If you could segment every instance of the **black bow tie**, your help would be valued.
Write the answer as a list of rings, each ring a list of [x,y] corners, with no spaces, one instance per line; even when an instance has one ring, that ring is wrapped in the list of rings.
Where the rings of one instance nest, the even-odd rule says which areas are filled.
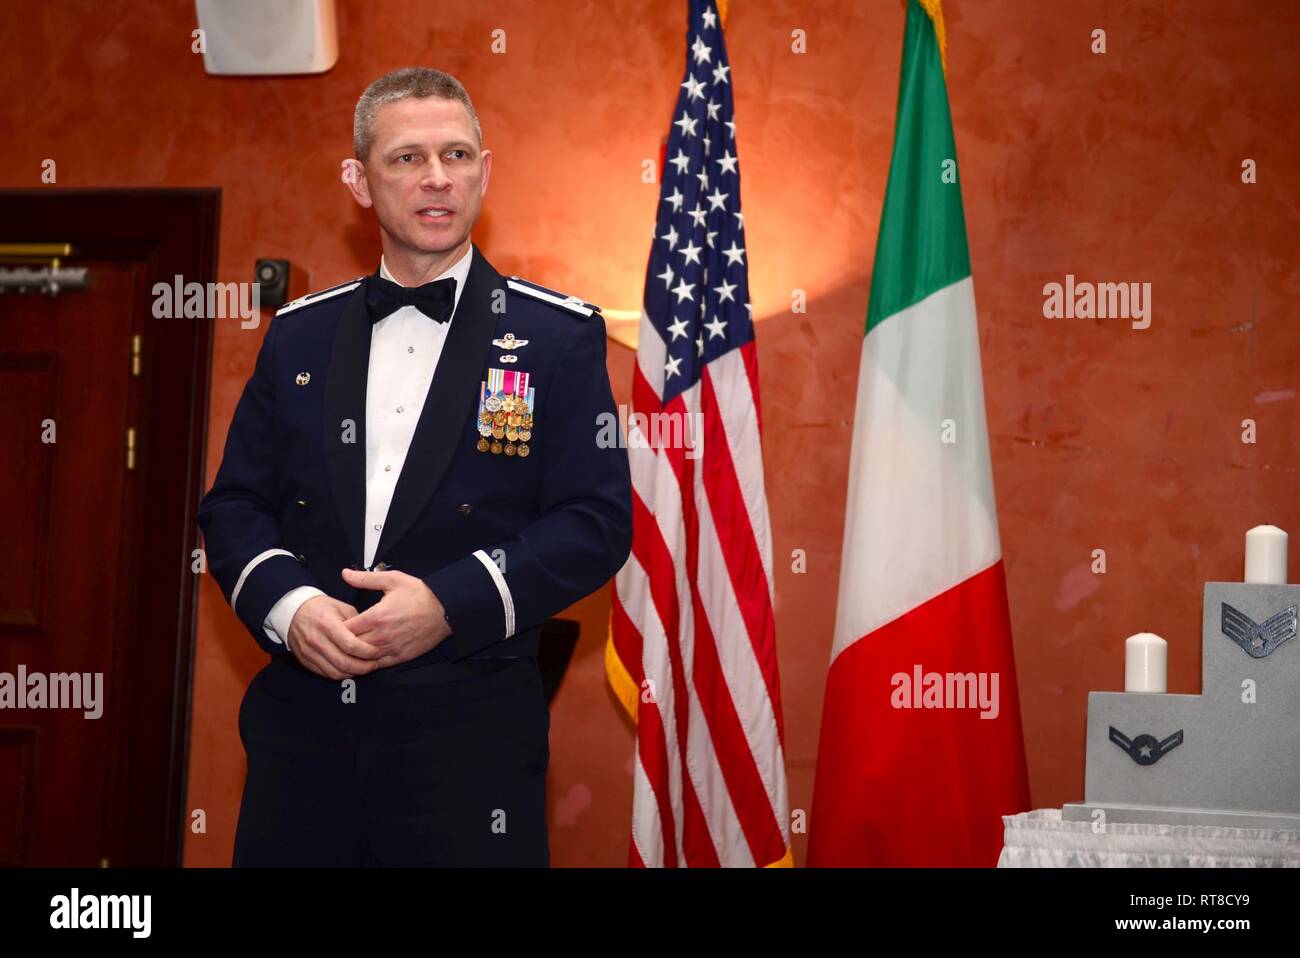
[[[379,322],[403,306],[413,306],[426,316],[437,322],[446,322],[450,317],[455,301],[456,281],[454,277],[448,277],[416,287],[405,287],[377,275],[366,277],[365,299],[372,324]]]

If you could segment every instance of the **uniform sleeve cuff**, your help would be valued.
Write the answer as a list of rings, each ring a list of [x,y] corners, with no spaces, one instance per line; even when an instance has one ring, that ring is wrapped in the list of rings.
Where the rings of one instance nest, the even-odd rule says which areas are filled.
[[[504,575],[485,551],[480,550],[436,572],[423,580],[443,605],[452,633],[444,642],[449,646],[451,660],[462,658],[512,636],[515,631],[515,611],[512,595]]]
[[[247,563],[231,593],[230,603],[235,613],[262,647],[270,654],[283,654],[286,648],[281,636],[273,633],[267,627],[271,612],[279,600],[300,587],[315,586],[315,582],[299,560],[285,549],[270,549],[260,554]]]
[[[472,554],[482,565],[488,573],[496,589],[501,601],[504,624],[504,638],[509,638],[515,634],[515,616],[513,598],[502,572],[493,560],[482,550],[477,550]]]

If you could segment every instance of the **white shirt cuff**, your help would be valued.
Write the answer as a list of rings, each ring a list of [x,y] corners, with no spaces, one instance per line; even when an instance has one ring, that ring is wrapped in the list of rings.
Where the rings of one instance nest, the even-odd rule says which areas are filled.
[[[288,638],[293,618],[302,604],[313,597],[326,594],[319,589],[312,586],[301,586],[291,590],[278,600],[271,609],[264,623],[264,628],[272,641],[286,645],[286,649],[290,649]]]

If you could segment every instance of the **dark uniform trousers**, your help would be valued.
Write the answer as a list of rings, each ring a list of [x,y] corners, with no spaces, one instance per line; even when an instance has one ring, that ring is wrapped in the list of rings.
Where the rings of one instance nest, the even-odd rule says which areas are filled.
[[[549,711],[534,656],[432,664],[403,671],[388,668],[355,679],[355,702],[349,702],[345,685],[310,673],[291,655],[277,656],[253,678],[239,712],[239,731],[249,761],[233,856],[234,866],[549,866],[545,786],[549,752]]]

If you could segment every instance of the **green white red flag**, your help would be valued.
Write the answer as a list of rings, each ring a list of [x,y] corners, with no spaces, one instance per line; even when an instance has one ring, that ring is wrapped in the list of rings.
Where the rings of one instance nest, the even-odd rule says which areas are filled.
[[[1029,798],[1010,625],[991,468],[972,277],[945,74],[942,14],[938,0],[908,0],[894,145],[878,238],[858,383],[835,636],[825,698],[809,834],[808,866],[995,865],[1002,842],[1001,816],[1027,810]]]

